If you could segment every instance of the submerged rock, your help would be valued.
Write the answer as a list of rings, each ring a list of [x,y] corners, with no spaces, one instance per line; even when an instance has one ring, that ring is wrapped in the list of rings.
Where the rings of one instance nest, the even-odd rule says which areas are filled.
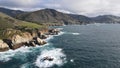
[[[9,47],[4,41],[0,40],[0,52],[9,50]]]
[[[43,58],[42,61],[47,61],[45,60],[49,61],[53,61],[55,59],[47,56]]]

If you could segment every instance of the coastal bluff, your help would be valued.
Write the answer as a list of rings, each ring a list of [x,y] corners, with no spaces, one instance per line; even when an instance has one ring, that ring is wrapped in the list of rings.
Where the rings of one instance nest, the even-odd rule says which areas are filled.
[[[34,47],[37,45],[41,46],[47,43],[48,42],[44,40],[49,37],[51,35],[56,35],[61,31],[58,29],[47,29],[37,30],[39,29],[33,30],[23,31],[11,29],[7,29],[9,30],[6,30],[3,34],[9,37],[6,38],[8,39],[0,39],[0,52],[8,51],[10,49],[14,50],[23,46]]]

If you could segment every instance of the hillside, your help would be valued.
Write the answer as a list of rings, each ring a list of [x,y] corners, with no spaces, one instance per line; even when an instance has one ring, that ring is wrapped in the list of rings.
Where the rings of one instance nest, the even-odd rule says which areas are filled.
[[[39,29],[44,27],[46,26],[36,24],[34,23],[24,21],[18,20],[9,16],[5,14],[0,12],[0,40],[2,38],[6,38],[4,34],[4,30],[5,31],[8,29],[12,29],[23,30],[27,28],[28,29]]]
[[[26,12],[18,10],[13,10],[4,8],[0,8],[0,12],[2,12],[8,15],[18,19],[31,22],[39,24],[49,24],[47,25],[52,24],[52,25],[56,24],[54,25],[60,24],[60,25],[64,24],[68,25],[66,24],[82,24],[97,23],[120,23],[120,18],[119,16],[109,15],[105,15],[94,17],[89,17],[82,15],[72,14],[68,14],[57,11],[53,9],[44,9],[31,12]]]
[[[21,20],[33,22],[40,23],[55,23],[68,24],[78,24],[83,23],[79,20],[75,19],[72,17],[70,15],[59,12],[53,9],[42,9],[44,10],[40,10],[32,12],[20,14],[16,17]]]
[[[73,18],[81,21],[87,24],[92,23],[95,21],[93,20],[89,17],[82,15],[69,14],[67,15],[69,15]]]
[[[98,16],[91,19],[98,23],[120,23],[120,17],[112,15],[101,15],[103,16]]]
[[[1,7],[0,8],[0,12],[4,13],[12,17],[14,17],[19,14],[24,13],[24,11],[16,10],[9,9]]]

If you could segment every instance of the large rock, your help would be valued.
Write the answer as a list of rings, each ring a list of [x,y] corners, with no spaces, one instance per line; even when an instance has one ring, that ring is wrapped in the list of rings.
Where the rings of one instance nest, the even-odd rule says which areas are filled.
[[[14,35],[11,40],[12,40],[12,44],[13,42],[12,47],[14,49],[16,49],[20,47],[25,45],[25,42],[28,42],[32,40],[33,39],[30,33],[26,32],[24,33],[21,34],[23,35]]]
[[[27,43],[26,41],[25,46],[29,46],[27,47],[31,46],[35,47],[36,45],[34,40],[28,42]]]
[[[61,31],[58,29],[50,29],[49,32],[50,35],[56,35]]]
[[[6,43],[1,40],[0,41],[0,52],[9,50],[9,47]]]
[[[11,40],[12,40],[13,45],[14,44],[18,44],[23,42],[25,40],[19,35],[14,35]]]
[[[47,43],[43,40],[37,37],[33,39],[37,40],[36,41],[36,44],[41,45],[43,45]]]
[[[39,31],[38,32],[38,37],[40,37],[41,39],[45,39],[49,36],[45,35],[46,34],[48,33],[48,30],[41,30]]]

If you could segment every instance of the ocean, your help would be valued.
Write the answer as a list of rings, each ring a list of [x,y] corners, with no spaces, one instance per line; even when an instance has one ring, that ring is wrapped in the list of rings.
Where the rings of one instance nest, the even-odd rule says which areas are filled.
[[[88,25],[70,25],[64,26],[50,27],[53,28],[61,28],[63,29],[59,35],[49,37],[49,38],[45,40],[49,42],[43,46],[31,47],[22,47],[18,49],[14,50],[10,50],[6,52],[0,52],[0,68],[120,68],[120,24],[90,24]],[[53,61],[40,61],[46,56],[48,56],[54,58]]]

